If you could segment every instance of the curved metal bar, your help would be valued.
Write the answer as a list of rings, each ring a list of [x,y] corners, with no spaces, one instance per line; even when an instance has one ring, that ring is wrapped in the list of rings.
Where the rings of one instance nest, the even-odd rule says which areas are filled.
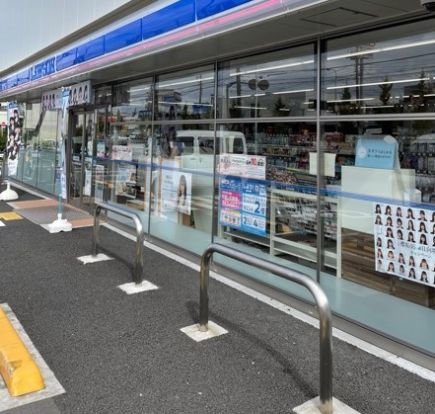
[[[133,269],[133,281],[137,284],[141,284],[143,280],[143,270],[144,266],[143,257],[143,250],[145,235],[142,222],[138,213],[133,212],[99,201],[95,201],[94,220],[92,250],[92,255],[95,256],[98,254],[99,237],[99,228],[100,222],[99,218],[102,210],[110,211],[131,219],[135,222],[137,240],[136,240],[135,263]]]
[[[208,301],[209,301],[208,294],[210,263],[213,254],[217,253],[272,273],[289,281],[294,282],[307,288],[314,298],[318,309],[320,325],[320,409],[322,414],[332,414],[333,410],[332,401],[332,316],[328,300],[324,292],[318,283],[306,275],[284,267],[238,251],[223,245],[212,243],[208,247],[204,252],[201,258],[200,275],[200,309],[199,322],[201,331],[207,331],[208,327],[209,310]]]

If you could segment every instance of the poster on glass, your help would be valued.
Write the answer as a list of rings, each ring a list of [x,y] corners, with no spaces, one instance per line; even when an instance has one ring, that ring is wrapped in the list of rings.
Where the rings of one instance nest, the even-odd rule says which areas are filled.
[[[386,273],[418,283],[435,286],[435,211],[424,208],[382,203],[375,203],[373,207],[376,265],[376,271]]]

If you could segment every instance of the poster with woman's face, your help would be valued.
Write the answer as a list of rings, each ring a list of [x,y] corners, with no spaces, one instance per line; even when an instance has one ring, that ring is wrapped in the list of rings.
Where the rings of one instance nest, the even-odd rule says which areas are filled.
[[[6,146],[7,161],[8,171],[9,176],[15,176],[17,172],[18,163],[19,155],[21,144],[21,137],[23,125],[22,108],[15,102],[10,102],[8,105],[8,130]]]
[[[174,179],[173,183],[176,184],[176,210],[180,213],[191,215],[191,202],[192,180],[192,176],[190,173],[186,173],[177,171],[174,174]]]
[[[374,240],[375,244],[375,261],[376,271],[392,275],[418,283],[435,286],[435,211],[420,208],[381,203],[375,203],[373,207]]]

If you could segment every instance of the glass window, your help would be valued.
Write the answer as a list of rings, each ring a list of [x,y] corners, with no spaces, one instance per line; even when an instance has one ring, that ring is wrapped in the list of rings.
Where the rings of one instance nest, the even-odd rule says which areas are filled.
[[[57,151],[57,146],[58,110],[49,110],[45,112],[43,121],[39,131],[39,151],[38,174],[38,178],[37,187],[49,193],[54,193],[55,177],[55,170]]]
[[[112,103],[112,86],[110,85],[108,86],[100,87],[94,90],[95,101],[95,105],[111,105]]]
[[[200,255],[211,240],[214,183],[213,176],[214,156],[213,149],[214,135],[213,126],[208,124],[201,124],[175,125],[174,124],[155,126],[152,182],[151,187],[151,221],[150,234],[178,246],[182,246]]]
[[[435,31],[433,27],[433,19],[416,23],[384,29],[328,41],[326,45],[327,52],[323,55],[322,90],[325,113],[346,115],[357,114],[407,113],[435,112],[435,91],[433,87],[435,79]]]
[[[215,238],[218,242],[228,244],[235,248],[265,259],[271,260],[314,276],[317,259],[316,241],[317,237],[316,173],[310,169],[310,161],[316,153],[316,123],[285,123],[259,122],[246,123],[219,124],[216,137],[219,147],[216,170],[217,176],[217,201],[215,205],[216,225]],[[275,286],[284,287],[296,295],[308,296],[293,284],[287,283],[282,284],[281,280],[258,270],[252,271],[245,266],[222,258],[224,264]],[[328,237],[327,265],[335,268],[335,228],[331,227]]]
[[[433,309],[435,302],[435,123],[431,120],[410,121],[382,121],[326,123],[323,127],[325,198],[335,199],[338,207],[337,233],[339,237],[337,244],[336,271],[325,269],[321,279],[336,312],[420,348],[435,352],[435,336],[430,328],[433,322]],[[329,210],[324,208],[324,232],[327,233]]]
[[[42,121],[42,115],[39,102],[34,103],[29,103],[25,104],[23,140],[19,155],[17,178],[22,180],[25,183],[36,187],[37,180],[38,150],[38,132],[39,126]]]
[[[221,67],[218,78],[218,117],[223,118],[285,117],[290,117],[310,115],[315,115],[315,81],[316,83],[314,45],[307,46],[299,47],[226,62]]]
[[[214,117],[214,100],[215,78],[213,66],[202,67],[194,70],[184,71],[180,73],[159,76],[156,85],[156,110],[155,119],[164,121],[169,120],[178,120],[209,119]]]
[[[149,187],[151,156],[152,130],[152,99],[153,93],[150,79],[118,85],[114,89],[114,105],[107,114],[103,111],[97,111],[96,155],[98,160],[95,173],[97,184],[104,177],[104,185],[96,187],[95,197],[103,197],[128,208],[133,208],[144,212],[143,219],[146,230],[148,223],[147,215],[149,199]]]
[[[25,104],[23,138],[19,154],[17,178],[27,184],[29,184],[46,192],[51,193],[55,192],[55,169],[57,153],[58,110],[50,110],[42,111],[40,102],[35,102]]]

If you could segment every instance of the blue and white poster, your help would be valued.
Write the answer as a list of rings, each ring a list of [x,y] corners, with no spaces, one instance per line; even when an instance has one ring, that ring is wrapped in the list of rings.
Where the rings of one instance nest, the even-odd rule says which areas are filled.
[[[245,179],[240,177],[228,176],[224,176],[220,178],[220,224],[229,226],[233,228],[253,234],[262,235],[266,235],[267,213],[267,185],[265,182],[258,180]]]
[[[398,144],[394,137],[387,136],[383,138],[379,137],[378,138],[360,137],[358,140],[356,148],[356,155],[355,166],[368,168],[389,169],[393,169],[397,167],[398,151]]]

